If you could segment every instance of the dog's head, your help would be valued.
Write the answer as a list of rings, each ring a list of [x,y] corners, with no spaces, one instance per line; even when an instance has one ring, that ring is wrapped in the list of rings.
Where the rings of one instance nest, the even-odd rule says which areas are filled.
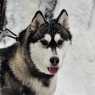
[[[28,46],[28,48],[31,59],[38,70],[46,74],[54,75],[62,65],[63,62],[62,62],[64,54],[64,48],[65,42],[70,41],[72,38],[72,36],[70,32],[69,33],[68,19],[68,15],[66,11],[66,10],[63,9],[59,15],[56,19],[51,19],[50,21],[46,21],[46,20],[42,13],[40,12],[42,11],[38,11],[35,15],[31,23],[27,29],[26,30],[25,29],[26,33],[24,32],[19,35],[21,36],[25,36],[24,37],[24,40],[23,37],[19,39],[21,40],[21,42]]]

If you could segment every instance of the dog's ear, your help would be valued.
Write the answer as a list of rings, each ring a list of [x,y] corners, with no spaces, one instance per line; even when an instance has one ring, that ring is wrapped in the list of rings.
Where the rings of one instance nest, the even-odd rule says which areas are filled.
[[[68,14],[66,10],[64,8],[60,13],[56,20],[57,20],[58,23],[62,25],[66,28],[68,29],[69,28],[68,23]]]
[[[37,11],[35,15],[32,20],[31,25],[31,29],[34,31],[40,27],[40,25],[44,24],[46,21],[41,11]]]

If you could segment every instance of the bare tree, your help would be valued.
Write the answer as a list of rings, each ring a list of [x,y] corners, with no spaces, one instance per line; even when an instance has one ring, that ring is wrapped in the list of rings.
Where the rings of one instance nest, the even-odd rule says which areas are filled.
[[[0,30],[4,30],[3,29],[6,24],[6,18],[5,14],[6,8],[6,4],[7,0],[0,0]]]
[[[6,23],[7,23],[6,18],[6,12],[5,14],[6,8],[6,4],[7,0],[0,0],[0,39],[2,39],[5,34],[4,31],[3,33]]]

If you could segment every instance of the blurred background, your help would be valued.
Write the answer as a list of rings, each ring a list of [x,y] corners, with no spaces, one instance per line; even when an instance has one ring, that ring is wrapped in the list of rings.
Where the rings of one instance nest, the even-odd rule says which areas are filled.
[[[60,10],[64,9],[64,7],[67,11],[69,15],[69,19],[70,29],[73,36],[72,45],[69,46],[67,51],[66,56],[64,59],[63,66],[58,75],[57,88],[55,94],[56,95],[95,95],[95,0],[57,0],[57,4],[55,9],[54,12],[54,17],[55,17],[59,14]],[[40,9],[43,13],[46,6],[49,6],[49,2],[52,0],[7,0],[6,14],[7,22],[7,23],[6,27],[18,35],[23,29],[28,26],[32,19],[36,11]],[[9,46],[16,42],[15,41],[15,40],[11,38],[5,37],[0,42],[0,48],[4,48]]]

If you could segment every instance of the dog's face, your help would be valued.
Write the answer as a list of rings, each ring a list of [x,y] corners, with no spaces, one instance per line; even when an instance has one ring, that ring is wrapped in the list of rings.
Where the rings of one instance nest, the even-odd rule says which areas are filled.
[[[63,9],[57,19],[53,19],[48,22],[45,19],[43,15],[40,11],[37,12],[34,17],[30,26],[31,30],[32,30],[28,38],[30,56],[34,64],[38,70],[46,74],[53,75],[55,74],[62,65],[64,56],[64,48],[65,44],[69,39],[70,41],[72,37],[69,31],[67,22],[67,18],[68,16],[66,11],[64,10]]]

